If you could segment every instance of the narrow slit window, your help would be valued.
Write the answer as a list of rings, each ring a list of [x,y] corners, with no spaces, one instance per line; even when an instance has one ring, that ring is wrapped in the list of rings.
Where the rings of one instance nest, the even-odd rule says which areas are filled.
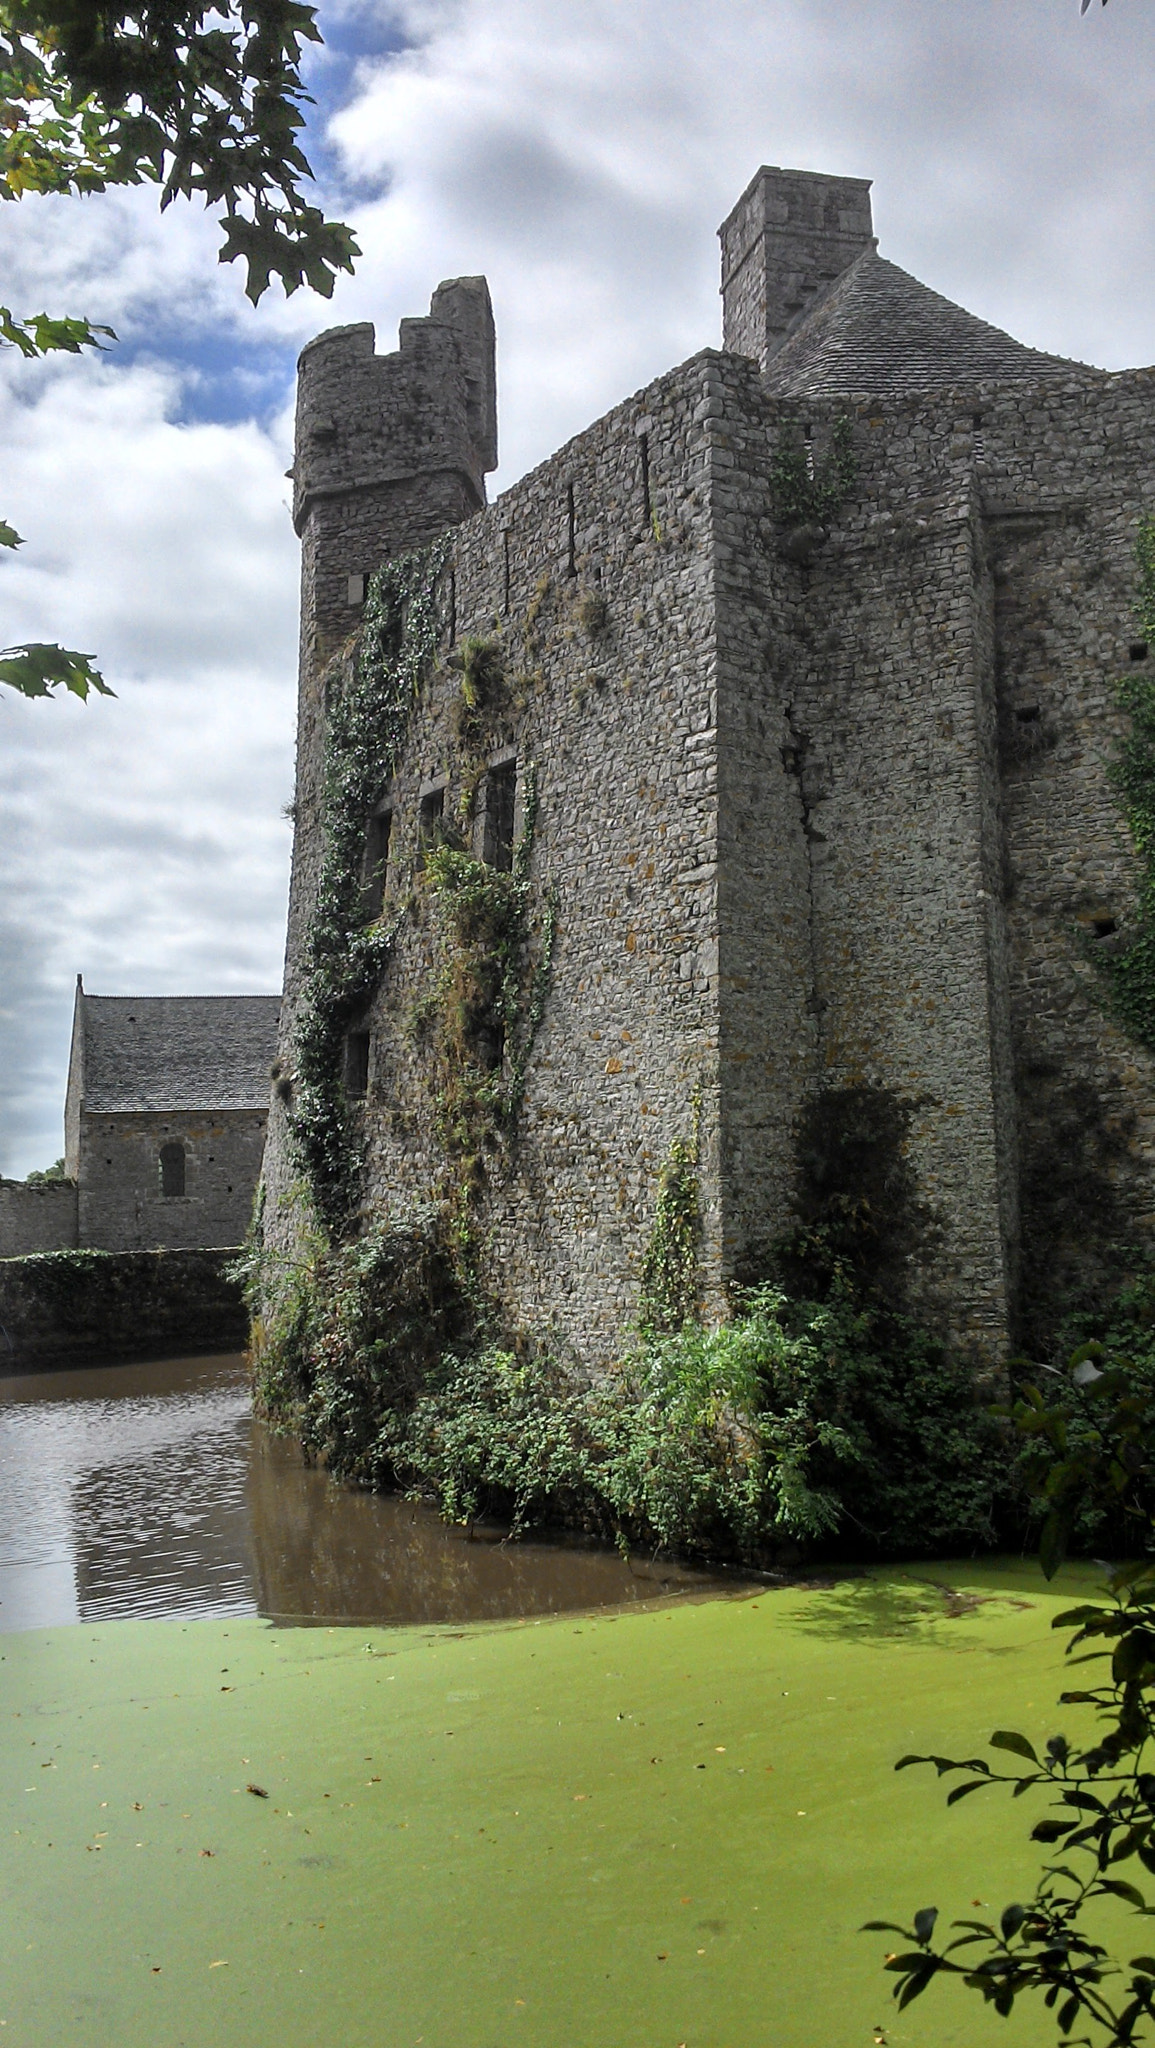
[[[384,899],[392,822],[392,810],[386,810],[370,816],[367,826],[362,875],[363,898],[362,913],[364,921],[368,922],[380,915]]]
[[[645,528],[650,529],[652,522],[652,505],[650,475],[649,442],[648,435],[642,434],[638,440],[640,459],[643,519]]]
[[[184,1144],[169,1141],[160,1148],[159,1158],[162,1198],[184,1197],[186,1190],[186,1156]]]
[[[510,538],[508,529],[503,531],[503,611],[506,616],[509,612],[511,585]]]
[[[345,1049],[345,1070],[344,1077],[346,1094],[351,1098],[362,1099],[367,1095],[369,1073],[370,1033],[366,1030],[354,1030],[347,1035]]]
[[[515,801],[516,795],[516,760],[509,760],[490,769],[486,776],[483,857],[488,865],[509,873],[513,865]]]
[[[567,574],[571,577],[576,576],[576,520],[574,487],[571,482],[567,487]]]
[[[439,844],[441,839],[445,792],[442,787],[425,793],[420,799],[418,818],[418,865],[423,867],[425,854]]]

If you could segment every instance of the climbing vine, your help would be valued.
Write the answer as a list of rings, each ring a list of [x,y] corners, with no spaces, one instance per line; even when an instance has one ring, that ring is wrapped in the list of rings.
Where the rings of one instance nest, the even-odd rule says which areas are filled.
[[[557,892],[551,887],[546,890],[539,932],[534,929],[535,894],[530,877],[538,807],[537,767],[530,762],[525,770],[522,829],[509,871],[503,871],[446,842],[427,855],[425,873],[442,917],[442,959],[434,994],[432,1051],[436,1129],[446,1156],[445,1192],[458,1238],[469,1232],[469,1213],[488,1185],[488,1163],[512,1135],[524,1093],[526,1065],[544,1013],[556,934]]]
[[[852,431],[850,419],[843,414],[834,422],[830,439],[830,452],[825,461],[816,462],[810,442],[789,428],[780,436],[771,468],[771,490],[778,521],[789,527],[830,525],[855,486],[857,471],[851,447]]]
[[[701,1107],[701,1088],[696,1084],[692,1097],[692,1122],[690,1139],[674,1138],[660,1175],[654,1220],[642,1261],[638,1325],[645,1334],[679,1331],[694,1318],[697,1305],[697,1272],[700,1229],[700,1193],[699,1162]]]
[[[1105,954],[1096,948],[1095,958],[1110,987],[1112,1006],[1135,1039],[1155,1052],[1155,677],[1127,676],[1118,685],[1118,700],[1131,717],[1131,728],[1119,744],[1110,772],[1143,870],[1132,938],[1120,950]],[[1141,522],[1136,545],[1139,579],[1136,615],[1146,638],[1155,643],[1155,517],[1148,516]]]
[[[293,1148],[319,1220],[334,1238],[344,1234],[355,1204],[363,1150],[345,1087],[343,1060],[348,1027],[377,985],[403,919],[364,921],[361,871],[366,820],[399,759],[412,706],[419,693],[442,630],[439,586],[451,542],[447,534],[426,548],[386,563],[370,580],[356,659],[344,663],[343,682],[330,707],[322,787],[323,850],[315,905],[306,948],[305,986],[295,1028],[295,1072],[290,1117]]]

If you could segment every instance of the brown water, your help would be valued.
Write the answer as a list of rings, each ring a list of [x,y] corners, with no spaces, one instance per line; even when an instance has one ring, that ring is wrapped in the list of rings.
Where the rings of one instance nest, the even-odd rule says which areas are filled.
[[[337,1486],[253,1418],[242,1358],[226,1356],[0,1378],[0,1632],[106,1618],[262,1614],[285,1621],[467,1622],[616,1606],[718,1590],[732,1583],[671,1565],[565,1543],[505,1543],[497,1530],[471,1540],[420,1506]]]

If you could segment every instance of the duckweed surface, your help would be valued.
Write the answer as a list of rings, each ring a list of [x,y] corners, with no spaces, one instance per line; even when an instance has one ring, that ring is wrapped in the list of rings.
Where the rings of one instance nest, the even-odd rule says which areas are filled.
[[[1053,2040],[1041,2014],[1000,2022],[948,1985],[898,2016],[881,1969],[883,1937],[859,1935],[860,1923],[934,1902],[952,1913],[1005,1904],[1033,1873],[1027,1804],[985,1794],[949,1812],[931,1774],[892,1770],[904,1750],[975,1753],[1002,1724],[1039,1738],[1061,1726],[1062,1641],[1049,1622],[1090,1575],[1048,1588],[1030,1563],[918,1567],[665,1609],[452,1630],[278,1629],[255,1617],[74,1626],[5,1638],[1,1666],[5,1935],[0,2015],[4,2048],[79,2040],[100,2048],[700,2048],[983,2048],[1035,2048]]]

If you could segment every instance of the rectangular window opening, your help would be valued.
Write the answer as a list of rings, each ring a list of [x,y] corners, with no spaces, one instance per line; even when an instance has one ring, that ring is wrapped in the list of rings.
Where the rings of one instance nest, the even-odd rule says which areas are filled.
[[[513,863],[516,784],[516,760],[510,760],[491,768],[486,775],[483,850],[483,859],[492,867],[507,872],[512,871]]]
[[[420,798],[418,816],[418,867],[423,867],[425,854],[441,842],[444,811],[445,791],[443,786],[427,792]]]
[[[352,1099],[362,1099],[367,1095],[369,1070],[370,1036],[368,1030],[360,1029],[348,1033],[345,1045],[345,1061],[344,1082],[346,1094]]]
[[[379,916],[384,902],[392,821],[392,809],[372,814],[367,824],[362,872],[362,920],[368,922]]]
[[[159,1157],[162,1198],[182,1198],[186,1191],[186,1156],[184,1144],[171,1142],[161,1146]]]
[[[1040,719],[1041,709],[1037,703],[1016,707],[1015,714],[1016,719],[1020,724],[1024,724],[1036,722]]]
[[[366,576],[362,573],[352,573],[347,576],[347,604],[352,607],[359,607],[363,605],[366,593]]]
[[[1136,641],[1131,644],[1129,652],[1132,662],[1144,662],[1148,657],[1149,650],[1147,642]]]

